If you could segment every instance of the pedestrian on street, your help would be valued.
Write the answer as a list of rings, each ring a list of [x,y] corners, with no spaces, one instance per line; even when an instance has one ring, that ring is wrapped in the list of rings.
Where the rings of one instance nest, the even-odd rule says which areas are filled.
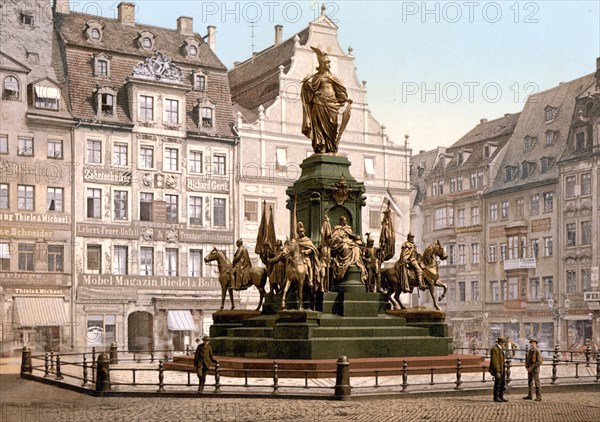
[[[540,351],[537,347],[538,343],[538,339],[532,338],[530,341],[530,349],[527,354],[525,363],[528,374],[528,395],[522,399],[528,400],[532,400],[532,387],[535,383],[535,392],[536,396],[535,401],[541,401],[541,389],[539,375],[540,371],[540,367],[543,361],[542,355]]]
[[[194,360],[194,365],[196,369],[199,382],[198,393],[203,391],[206,379],[206,374],[208,371],[211,364],[218,364],[218,361],[213,357],[213,353],[212,348],[210,345],[210,337],[205,335],[202,339],[202,343],[199,344],[196,350]],[[200,339],[195,339],[198,341]]]
[[[489,368],[489,372],[494,378],[494,387],[493,394],[494,402],[508,402],[508,400],[504,398],[505,382],[505,362],[504,347],[506,340],[502,337],[498,337],[496,345],[492,346]]]
[[[511,337],[508,337],[507,340],[505,348],[506,348],[506,358],[510,357],[512,359],[514,358],[516,353],[517,345],[513,342]]]

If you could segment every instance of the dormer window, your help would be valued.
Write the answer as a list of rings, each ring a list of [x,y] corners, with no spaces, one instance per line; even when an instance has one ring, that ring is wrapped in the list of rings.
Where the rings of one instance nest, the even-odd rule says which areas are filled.
[[[195,77],[194,84],[194,88],[200,91],[205,91],[206,89],[206,78],[204,75],[197,74]]]
[[[155,41],[155,36],[152,32],[148,31],[141,31],[139,34],[138,40],[137,40],[139,48],[146,51],[150,51],[154,49]]]
[[[537,138],[526,136],[524,139],[524,148],[525,152],[531,151],[534,147],[537,140]]]
[[[144,37],[142,40],[142,46],[143,48],[148,50],[151,49],[152,45],[152,40],[148,37]]]
[[[526,178],[533,175],[535,173],[536,165],[536,164],[532,162],[524,161],[522,164],[522,178]]]
[[[555,119],[554,118],[556,114],[556,108],[550,105],[547,105],[544,109],[545,121],[546,123],[550,122]]]
[[[16,77],[9,75],[4,80],[3,85],[2,100],[18,101],[19,99],[20,85],[18,80]]]
[[[514,166],[507,166],[505,169],[505,182],[509,182],[515,180],[516,180],[518,173],[518,167]]]
[[[195,59],[198,58],[200,44],[198,40],[193,37],[191,37],[186,39],[183,45],[183,53],[189,58]]]
[[[208,107],[202,107],[201,112],[201,127],[205,129],[209,129],[213,127],[213,109]]]
[[[35,84],[33,87],[34,104],[36,108],[42,109],[55,110],[59,110],[59,102],[61,95],[59,88],[53,85],[49,84]]]
[[[215,128],[215,118],[214,120],[215,105],[209,100],[205,100],[203,101],[198,101],[198,108],[199,128],[201,129],[210,131]]]
[[[112,118],[116,117],[116,96],[117,92],[113,89],[109,87],[103,87],[98,89],[96,93],[97,97],[97,109],[98,113],[97,116],[99,119]]]
[[[553,167],[554,163],[554,158],[552,157],[542,157],[541,160],[541,173],[543,174],[547,172]]]
[[[550,146],[554,144],[558,139],[558,131],[554,131],[550,130],[546,132],[546,146]]]
[[[101,54],[94,55],[94,75],[97,77],[110,77],[110,58],[103,53],[99,53]]]
[[[575,134],[575,151],[580,152],[585,151],[586,147],[585,134],[585,132],[580,132]]]
[[[102,114],[105,114],[112,115],[114,110],[114,97],[112,94],[104,93],[105,94],[101,94],[101,110]]]
[[[86,23],[87,27],[86,28],[85,33],[89,42],[94,43],[101,43],[103,36],[103,26],[100,22],[96,21],[90,21]]]
[[[27,11],[23,11],[25,12],[21,12],[21,22],[23,25],[32,26],[34,25],[34,16],[33,12]]]
[[[192,45],[192,46],[189,47],[189,55],[194,57],[197,56],[198,52],[198,51],[197,47]]]

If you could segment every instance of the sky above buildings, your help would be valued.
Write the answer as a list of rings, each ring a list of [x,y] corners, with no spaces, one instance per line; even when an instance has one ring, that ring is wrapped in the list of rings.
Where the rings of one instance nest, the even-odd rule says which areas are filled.
[[[352,47],[356,62],[358,79],[367,81],[369,107],[393,141],[402,143],[406,133],[413,152],[452,144],[484,118],[492,119],[520,111],[527,96],[595,71],[596,58],[600,56],[600,2],[594,1],[464,1],[451,2],[393,1],[344,1],[326,2],[328,16],[339,26],[338,37],[342,49]],[[228,68],[273,44],[275,24],[283,24],[283,38],[288,39],[321,14],[321,3],[310,1],[183,1],[147,0],[137,2],[136,18],[139,23],[175,28],[177,18],[182,15],[193,17],[195,31],[205,36],[207,24],[217,26],[216,50],[219,57]],[[71,10],[116,18],[116,1],[71,1]]]

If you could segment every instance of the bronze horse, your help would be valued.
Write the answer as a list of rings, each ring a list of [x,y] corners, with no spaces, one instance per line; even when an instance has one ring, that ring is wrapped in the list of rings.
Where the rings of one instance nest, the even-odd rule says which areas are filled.
[[[423,272],[423,280],[426,284],[430,293],[434,306],[436,310],[441,310],[437,302],[442,300],[445,296],[447,291],[447,285],[439,280],[438,263],[436,257],[438,257],[442,260],[449,258],[440,242],[436,240],[435,242],[431,244],[424,250],[423,255],[418,254],[418,262]],[[399,306],[403,309],[407,308],[401,303],[400,296],[402,290],[395,266],[381,270],[381,287],[388,292],[384,295],[386,301],[390,301],[396,310]],[[413,270],[409,268],[409,284],[411,288],[418,287],[418,282]],[[443,288],[443,293],[436,302],[435,293],[435,287],[439,287]]]
[[[285,260],[285,284],[283,290],[282,297],[281,308],[285,310],[285,301],[286,295],[292,283],[296,284],[298,291],[298,310],[303,309],[303,294],[304,284],[309,282],[309,270],[296,240],[293,239],[285,241],[282,252],[277,256],[269,260],[270,263],[275,263],[281,260]]]
[[[223,310],[227,290],[229,292],[231,303],[231,310],[235,309],[233,294],[233,288],[231,285],[231,277],[232,265],[230,261],[223,252],[213,248],[211,252],[204,258],[205,264],[216,260],[218,268],[219,274],[218,280],[221,286],[222,293],[220,310]],[[265,287],[267,280],[267,274],[265,268],[255,267],[250,267],[250,278],[252,283],[241,287],[239,290],[245,290],[254,285],[258,290],[260,294],[260,299],[256,310],[260,310],[266,293],[265,291]]]

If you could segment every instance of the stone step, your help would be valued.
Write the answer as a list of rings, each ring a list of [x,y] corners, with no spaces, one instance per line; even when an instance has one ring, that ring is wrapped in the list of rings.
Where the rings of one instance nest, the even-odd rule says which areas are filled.
[[[253,327],[244,327],[242,328],[237,328],[228,330],[228,337],[264,337],[271,338],[273,334],[273,328]]]

